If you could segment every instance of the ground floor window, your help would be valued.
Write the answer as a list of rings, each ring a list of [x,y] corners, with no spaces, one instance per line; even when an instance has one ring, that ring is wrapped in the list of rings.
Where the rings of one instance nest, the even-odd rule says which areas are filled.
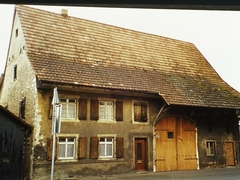
[[[99,157],[102,158],[113,158],[113,137],[100,137],[99,146],[99,153],[100,151]]]
[[[75,153],[75,144],[76,138],[72,137],[66,137],[68,138],[63,137],[59,137],[59,141],[58,156],[59,159],[74,159]]]
[[[123,137],[119,137],[115,134],[100,134],[96,137],[90,137],[90,150],[89,157],[92,159],[110,159],[123,158],[124,154],[124,148]]]
[[[209,156],[215,156],[215,150],[216,142],[213,140],[207,140],[206,143],[206,155]]]

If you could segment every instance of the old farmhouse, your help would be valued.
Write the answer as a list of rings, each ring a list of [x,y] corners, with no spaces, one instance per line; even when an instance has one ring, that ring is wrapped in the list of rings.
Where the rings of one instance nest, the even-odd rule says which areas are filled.
[[[12,28],[11,38],[1,90],[1,105],[6,106],[14,114],[19,115],[19,109],[25,116],[24,121],[34,126],[32,138],[32,170],[30,175],[31,179],[45,179],[50,177],[51,158],[55,158],[55,171],[54,176],[58,178],[75,177],[85,175],[108,174],[140,171],[167,171],[236,166],[240,162],[239,147],[239,136],[237,112],[240,108],[240,94],[221,79],[201,53],[192,43],[126,29],[69,16],[65,9],[59,14],[21,5],[16,5]],[[57,134],[56,141],[56,154],[52,155],[52,103],[53,89],[57,87],[62,108],[61,133]],[[24,101],[24,108],[19,108],[19,101]]]

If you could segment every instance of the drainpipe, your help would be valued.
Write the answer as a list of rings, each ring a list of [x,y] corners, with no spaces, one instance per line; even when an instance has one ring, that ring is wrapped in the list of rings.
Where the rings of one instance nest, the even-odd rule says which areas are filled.
[[[156,158],[155,160],[156,154],[156,149],[155,151],[156,147],[156,141],[155,130],[155,126],[160,117],[161,114],[165,108],[167,104],[166,103],[165,101],[164,103],[160,109],[154,121],[153,122],[153,127],[154,125],[153,130],[153,172],[156,172]]]
[[[157,115],[154,121],[153,122],[153,126],[155,126],[157,122],[159,119],[159,118],[165,107],[167,105],[165,101],[163,105],[164,106],[162,106]]]

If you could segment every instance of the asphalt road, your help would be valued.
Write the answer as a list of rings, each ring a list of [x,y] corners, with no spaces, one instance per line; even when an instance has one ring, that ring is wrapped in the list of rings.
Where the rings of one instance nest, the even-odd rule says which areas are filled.
[[[164,179],[189,180],[240,180],[240,169],[238,168],[222,168],[218,169],[212,169],[198,170],[178,171],[158,172],[143,172],[124,174],[104,175],[95,176],[81,177],[80,177],[76,179],[85,180],[136,180],[160,180]]]

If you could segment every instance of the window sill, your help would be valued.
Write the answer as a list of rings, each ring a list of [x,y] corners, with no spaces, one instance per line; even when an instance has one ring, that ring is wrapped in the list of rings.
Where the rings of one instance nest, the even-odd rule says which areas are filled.
[[[78,162],[78,160],[76,159],[59,159],[55,162]]]
[[[79,122],[79,120],[77,119],[61,119],[61,122]]]
[[[117,121],[113,120],[99,120],[96,122],[103,123],[117,123]]]
[[[98,158],[98,160],[106,160],[108,161],[112,160],[116,160],[116,158]]]
[[[216,155],[212,154],[214,155],[208,154],[205,156],[210,157],[214,157]]]
[[[142,122],[132,121],[132,124],[138,124],[145,125],[149,125],[149,121],[145,122]]]

